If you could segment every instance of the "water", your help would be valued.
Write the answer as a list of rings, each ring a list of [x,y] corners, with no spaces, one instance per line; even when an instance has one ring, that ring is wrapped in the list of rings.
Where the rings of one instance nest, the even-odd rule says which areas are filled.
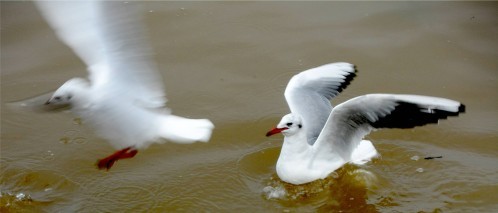
[[[132,159],[119,161],[110,172],[98,171],[94,165],[96,160],[114,152],[110,145],[96,136],[69,113],[41,113],[11,103],[51,91],[73,76],[86,76],[84,64],[58,40],[30,2],[1,2],[1,148],[0,211],[5,212],[33,211],[92,212],[182,211],[309,212],[492,212],[498,210],[498,41],[497,2],[313,2],[143,2],[148,11],[146,18],[157,59],[165,81],[170,106],[177,115],[195,118],[207,117],[217,125],[212,140],[206,144],[179,145],[170,143],[152,146]],[[275,166],[282,140],[281,136],[268,138],[264,136],[288,111],[283,94],[285,86],[292,75],[309,68],[336,61],[345,61],[357,64],[359,71],[357,78],[333,103],[338,103],[365,93],[407,93],[438,96],[459,100],[467,105],[467,113],[433,125],[407,130],[381,130],[368,135],[382,156],[362,167],[348,165],[332,174],[330,178],[301,186],[295,186],[281,182],[276,175]],[[430,156],[443,158],[423,159]]]

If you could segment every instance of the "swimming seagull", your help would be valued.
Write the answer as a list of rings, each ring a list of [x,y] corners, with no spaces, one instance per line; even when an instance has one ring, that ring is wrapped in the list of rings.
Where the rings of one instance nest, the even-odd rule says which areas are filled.
[[[54,2],[46,1],[37,1],[36,3],[43,16],[54,30],[57,36],[70,47],[86,63],[89,74],[88,80],[83,78],[74,78],[67,81],[53,93],[45,105],[62,106],[70,105],[71,110],[92,126],[100,137],[108,140],[112,146],[119,150],[113,154],[98,161],[98,168],[110,170],[116,160],[134,157],[139,149],[143,149],[154,143],[161,143],[165,140],[183,144],[198,142],[209,142],[214,125],[208,119],[190,119],[172,115],[165,106],[166,100],[161,78],[153,61],[151,48],[147,44],[147,40],[136,5],[132,2],[92,1],[58,1]]]
[[[356,75],[356,69],[354,65],[347,63],[332,63],[304,71],[292,77],[285,90],[285,97],[290,109],[291,113],[284,116],[275,128],[268,132],[267,137],[281,132],[285,137],[279,158],[276,167],[277,174],[281,180],[294,184],[302,184],[325,178],[332,172],[347,163],[364,164],[379,154],[370,141],[361,139],[373,130],[383,128],[411,128],[437,122],[441,119],[445,119],[449,116],[455,116],[465,111],[465,106],[459,102],[443,98],[415,95],[385,94],[369,94],[353,98],[333,108],[330,101],[346,88]]]

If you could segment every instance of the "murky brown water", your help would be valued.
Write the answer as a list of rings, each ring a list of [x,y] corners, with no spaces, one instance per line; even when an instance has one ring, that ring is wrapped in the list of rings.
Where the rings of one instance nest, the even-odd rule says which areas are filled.
[[[314,3],[292,2],[150,2],[145,5],[150,11],[147,16],[153,46],[165,80],[169,100],[168,105],[176,114],[195,118],[207,117],[217,125],[212,140],[206,144],[181,145],[173,144],[154,145],[131,160],[120,161],[110,172],[98,171],[94,165],[95,160],[112,153],[112,147],[100,139],[68,113],[37,113],[8,103],[32,97],[55,89],[70,77],[86,75],[84,66],[74,54],[58,40],[30,2],[1,2],[1,151],[0,212],[32,211],[91,212],[183,211],[302,212],[317,211],[330,212],[492,212],[498,209],[498,8],[497,2],[477,3],[453,2],[427,3],[403,2],[368,3],[364,2],[320,2]],[[282,137],[267,138],[263,135],[288,111],[283,95],[284,88],[291,76],[305,69],[335,61],[346,61],[358,65],[358,76],[336,101],[340,102],[364,93],[410,93],[445,97],[461,101],[467,105],[467,113],[435,125],[408,130],[384,130],[368,135],[383,156],[363,167],[347,166],[339,170],[326,180],[302,186],[292,186],[278,181],[274,169]],[[444,156],[440,159],[423,160],[427,156]],[[277,198],[286,190],[286,197]]]

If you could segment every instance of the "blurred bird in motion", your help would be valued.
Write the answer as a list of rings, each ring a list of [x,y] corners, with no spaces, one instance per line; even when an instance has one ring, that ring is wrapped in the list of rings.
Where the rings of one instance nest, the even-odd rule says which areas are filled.
[[[97,164],[99,169],[110,169],[117,160],[134,157],[139,149],[143,149],[154,143],[161,143],[167,141],[184,144],[198,142],[209,142],[214,126],[208,119],[190,119],[172,115],[169,109],[165,108],[166,100],[162,80],[152,59],[152,50],[148,44],[139,9],[135,3],[108,1],[37,1],[36,4],[44,17],[60,39],[72,49],[83,61],[87,65],[88,79],[80,78],[70,79],[57,89],[45,104],[57,107],[70,106],[72,112],[82,118],[83,122],[90,124],[99,136],[109,141],[118,151],[109,156],[99,160]]]

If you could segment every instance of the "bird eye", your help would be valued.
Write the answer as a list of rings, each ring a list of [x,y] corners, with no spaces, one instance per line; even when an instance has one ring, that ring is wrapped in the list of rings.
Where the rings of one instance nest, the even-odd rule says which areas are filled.
[[[72,97],[72,95],[69,95],[67,98],[67,100],[70,100]]]
[[[294,124],[290,122],[285,124],[288,126],[290,126]]]
[[[62,98],[60,96],[56,96],[57,97],[53,97],[55,98],[53,99],[58,101]]]
[[[300,128],[302,128],[302,125],[300,124],[297,126]]]

